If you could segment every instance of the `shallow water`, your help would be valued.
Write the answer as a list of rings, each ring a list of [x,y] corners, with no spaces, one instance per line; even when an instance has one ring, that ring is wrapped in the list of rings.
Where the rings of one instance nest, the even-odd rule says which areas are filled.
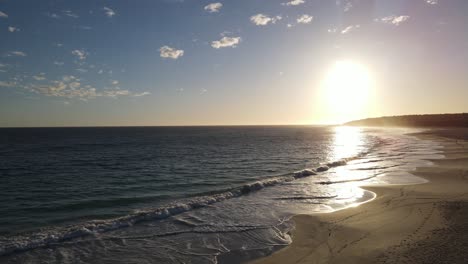
[[[301,213],[322,213],[335,211],[373,199],[375,194],[358,187],[364,184],[418,184],[426,181],[409,173],[418,166],[431,166],[427,159],[441,158],[440,145],[403,134],[412,131],[399,129],[386,130],[339,127],[215,127],[183,128],[78,128],[56,129],[0,129],[2,193],[0,199],[1,260],[5,262],[40,263],[41,261],[63,263],[220,263],[237,262],[265,254],[290,243],[291,216]],[[325,171],[312,173],[303,169],[317,170],[321,165]]]

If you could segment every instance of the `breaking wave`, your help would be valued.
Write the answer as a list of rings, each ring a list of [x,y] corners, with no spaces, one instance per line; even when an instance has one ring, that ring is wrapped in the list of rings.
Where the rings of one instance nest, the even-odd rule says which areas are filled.
[[[333,167],[346,165],[348,161],[355,159],[366,154],[362,153],[358,156],[329,163],[320,166],[314,169],[304,169],[290,174],[253,182],[242,186],[218,193],[191,198],[187,200],[173,203],[163,207],[156,208],[137,211],[128,215],[112,219],[88,221],[84,223],[65,227],[59,227],[44,229],[38,232],[31,234],[19,235],[14,237],[0,238],[0,256],[29,250],[50,245],[77,238],[87,236],[92,236],[117,229],[129,227],[143,221],[160,220],[195,209],[205,207],[218,202],[248,194],[262,189],[268,187],[296,180],[302,178],[317,175]],[[278,199],[331,199],[335,197],[290,197]]]

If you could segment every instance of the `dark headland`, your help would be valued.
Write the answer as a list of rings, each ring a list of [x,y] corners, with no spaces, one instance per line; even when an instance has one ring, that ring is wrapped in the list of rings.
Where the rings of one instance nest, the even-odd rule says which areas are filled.
[[[345,123],[344,125],[355,126],[390,126],[413,127],[468,127],[468,113],[460,113],[456,114],[436,114],[414,115],[390,116],[357,120]]]

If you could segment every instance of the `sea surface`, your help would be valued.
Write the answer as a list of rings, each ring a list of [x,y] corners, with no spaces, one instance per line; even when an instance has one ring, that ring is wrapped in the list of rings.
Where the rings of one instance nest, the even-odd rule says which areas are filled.
[[[107,128],[0,128],[0,263],[238,263],[268,254],[292,242],[289,234],[294,225],[289,219],[297,214],[327,213],[368,202],[375,198],[375,194],[359,187],[363,185],[401,184],[421,184],[427,181],[411,174],[415,167],[432,165],[429,159],[443,158],[439,144],[407,134],[418,131],[409,129],[384,129],[350,127],[284,126],[248,126],[242,127],[117,127]]]

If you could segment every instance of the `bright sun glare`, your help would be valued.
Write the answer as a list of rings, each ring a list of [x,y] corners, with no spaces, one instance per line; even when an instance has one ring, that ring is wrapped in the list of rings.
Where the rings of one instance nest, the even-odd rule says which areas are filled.
[[[366,115],[368,108],[369,99],[371,91],[371,77],[368,70],[364,65],[348,60],[341,61],[337,61],[331,68],[325,78],[323,85],[323,91],[326,102],[326,106],[330,122],[339,123],[353,119],[359,118]]]

